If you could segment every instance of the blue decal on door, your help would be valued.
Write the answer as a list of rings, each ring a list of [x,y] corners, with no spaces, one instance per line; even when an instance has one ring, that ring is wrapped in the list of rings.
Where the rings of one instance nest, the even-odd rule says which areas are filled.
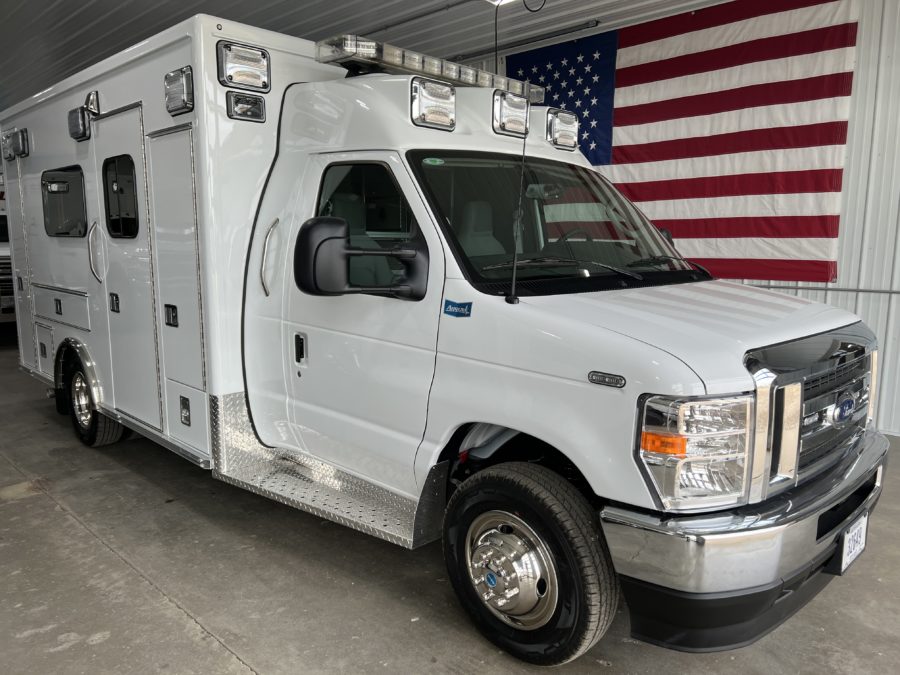
[[[449,316],[458,317],[471,317],[473,302],[460,303],[449,300],[445,300],[444,308],[443,312]]]

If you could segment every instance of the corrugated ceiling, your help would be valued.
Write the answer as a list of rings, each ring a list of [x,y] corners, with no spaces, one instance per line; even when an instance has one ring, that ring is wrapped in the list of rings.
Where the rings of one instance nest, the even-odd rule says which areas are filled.
[[[315,40],[339,33],[357,32],[446,58],[492,50],[494,7],[484,0],[381,0],[276,0],[249,2],[245,0],[79,0],[3,0],[0,18],[4,38],[0,46],[0,111],[80,70],[199,12]],[[518,0],[500,7],[499,41],[501,45],[536,38],[593,21],[600,22],[590,33],[711,5],[723,0],[547,0],[541,12],[529,13]],[[527,0],[531,8],[539,5],[541,0]]]

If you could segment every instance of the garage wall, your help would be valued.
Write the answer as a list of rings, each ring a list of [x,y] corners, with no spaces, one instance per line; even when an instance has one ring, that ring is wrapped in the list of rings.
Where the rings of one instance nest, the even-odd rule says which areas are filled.
[[[880,347],[879,387],[877,422],[882,430],[900,436],[900,43],[896,38],[900,33],[900,0],[863,0],[857,3],[860,12],[857,52],[858,63],[854,79],[843,186],[843,210],[840,227],[837,282],[832,283],[746,282],[846,308],[860,316],[878,335]],[[470,64],[493,71],[493,58],[489,56]],[[515,49],[519,51],[560,41],[556,39]],[[505,55],[500,56],[500,73],[505,69]]]
[[[840,227],[837,282],[828,284],[781,282],[750,282],[845,308],[858,314],[879,335],[880,357],[879,396],[877,418],[878,426],[885,431],[900,435],[900,41],[900,3],[896,0],[865,0],[858,5],[861,11],[857,44],[858,63],[854,81],[848,136],[848,160],[844,171],[843,210]]]

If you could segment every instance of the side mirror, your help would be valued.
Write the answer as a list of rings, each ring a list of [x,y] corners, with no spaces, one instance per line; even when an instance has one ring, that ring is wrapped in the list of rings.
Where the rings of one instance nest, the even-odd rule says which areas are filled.
[[[355,248],[351,246],[348,223],[343,219],[331,217],[315,217],[305,222],[300,228],[294,251],[294,273],[296,286],[304,292],[313,295],[375,294],[415,300],[420,300],[425,297],[428,271],[428,254],[413,242],[389,249]],[[355,257],[374,257],[393,258],[400,261],[405,268],[399,284],[385,286],[356,286],[351,283],[349,274],[350,260]]]

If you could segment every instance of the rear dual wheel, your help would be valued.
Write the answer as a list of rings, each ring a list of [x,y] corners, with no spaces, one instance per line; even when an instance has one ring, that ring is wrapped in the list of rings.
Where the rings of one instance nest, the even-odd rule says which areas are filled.
[[[483,635],[510,654],[538,665],[556,665],[571,661],[591,648],[606,632],[616,612],[619,597],[618,584],[596,515],[587,500],[568,481],[545,467],[524,463],[504,463],[485,469],[462,483],[449,502],[444,521],[444,553],[450,579],[461,603]]]

